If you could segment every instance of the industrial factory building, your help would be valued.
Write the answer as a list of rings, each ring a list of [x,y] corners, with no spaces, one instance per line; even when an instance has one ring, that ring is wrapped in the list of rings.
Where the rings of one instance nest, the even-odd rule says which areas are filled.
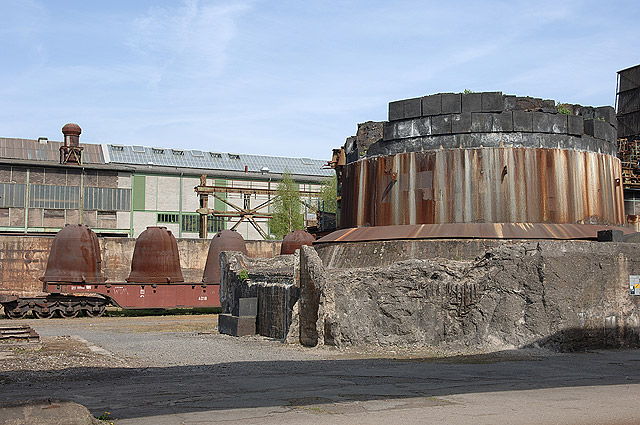
[[[322,168],[326,161],[306,158],[291,158],[208,151],[111,144],[79,144],[81,128],[75,124],[66,124],[63,129],[65,142],[50,141],[46,138],[32,139],[0,138],[0,233],[54,234],[67,224],[86,224],[101,235],[136,237],[149,226],[165,226],[180,238],[198,238],[200,229],[199,198],[193,188],[201,184],[201,175],[207,174],[206,186],[214,187],[209,205],[217,214],[208,216],[207,225],[209,237],[218,230],[235,227],[245,239],[262,239],[269,233],[267,216],[273,205],[261,206],[274,197],[276,188],[284,173],[291,173],[306,201],[305,220],[310,225],[315,218],[313,206],[317,204],[317,193],[323,180],[333,175],[333,170]]]

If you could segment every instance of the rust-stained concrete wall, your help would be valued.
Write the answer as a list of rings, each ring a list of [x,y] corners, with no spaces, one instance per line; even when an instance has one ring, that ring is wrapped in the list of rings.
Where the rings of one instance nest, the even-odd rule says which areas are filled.
[[[0,293],[12,292],[21,295],[35,295],[42,293],[42,284],[38,279],[43,276],[53,237],[0,236]]]
[[[42,294],[42,283],[38,280],[44,274],[49,253],[53,238],[49,236],[34,237],[28,236],[0,236],[0,293],[11,293],[23,296],[30,296]],[[99,238],[103,263],[102,268],[104,277],[110,282],[124,281],[129,275],[131,268],[131,261],[135,244],[135,239],[125,238]],[[185,281],[200,282],[209,248],[210,240],[194,239],[178,239],[178,248],[182,270]],[[281,241],[246,241],[249,257],[261,257],[270,258],[279,253]]]
[[[262,240],[252,240],[246,242],[247,253],[249,257],[258,258],[271,258],[280,255],[281,245],[282,241]]]

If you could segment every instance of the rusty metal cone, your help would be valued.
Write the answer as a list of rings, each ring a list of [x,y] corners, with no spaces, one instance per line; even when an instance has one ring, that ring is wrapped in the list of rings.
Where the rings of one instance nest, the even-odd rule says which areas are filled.
[[[243,238],[238,232],[230,230],[224,230],[216,234],[213,238],[212,238],[202,279],[203,283],[211,283],[215,284],[220,283],[221,273],[219,256],[221,251],[237,251],[247,255],[246,243]]]
[[[67,225],[57,233],[53,241],[47,263],[45,274],[40,280],[46,283],[59,282],[84,283],[101,283],[105,281],[101,272],[101,257],[99,244],[97,236],[87,225]]]
[[[314,236],[303,230],[295,230],[284,237],[281,247],[280,255],[293,254],[296,249],[300,249],[304,245],[311,246],[315,240]]]
[[[149,227],[138,236],[135,244],[131,267],[131,273],[125,281],[139,283],[161,283],[184,282],[180,264],[177,242],[171,231],[164,227]]]

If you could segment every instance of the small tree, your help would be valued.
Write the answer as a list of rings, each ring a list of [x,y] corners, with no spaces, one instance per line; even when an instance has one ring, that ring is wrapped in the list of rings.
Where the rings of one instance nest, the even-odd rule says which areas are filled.
[[[332,175],[334,176],[328,178],[322,183],[321,194],[321,200],[323,204],[322,208],[324,212],[336,213],[337,207],[337,179],[336,175]]]
[[[303,215],[301,212],[301,204],[298,186],[293,180],[289,173],[285,173],[282,180],[278,185],[276,191],[278,198],[274,203],[274,209],[273,216],[269,221],[270,233],[274,235],[278,238],[282,238],[293,230],[302,229],[304,224]]]

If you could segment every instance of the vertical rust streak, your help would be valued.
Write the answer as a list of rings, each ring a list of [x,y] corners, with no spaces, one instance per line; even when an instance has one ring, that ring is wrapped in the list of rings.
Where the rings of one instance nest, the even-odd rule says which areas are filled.
[[[521,223],[526,221],[527,200],[529,192],[526,183],[526,166],[525,157],[526,149],[520,148],[515,151],[518,153],[518,160],[516,172],[518,176],[516,191],[516,194],[519,198],[519,203],[518,216],[517,221]]]
[[[584,210],[583,219],[585,223],[587,223],[591,214],[590,184],[590,157],[589,153],[584,153],[583,157],[584,167],[584,175],[583,173],[584,181],[583,195],[584,203]]]
[[[396,224],[479,223],[515,222],[532,223],[552,223],[623,224],[625,220],[622,188],[615,180],[621,176],[620,161],[608,155],[568,150],[535,148],[476,148],[417,152],[363,159],[345,166],[342,196],[342,220],[344,228],[366,225],[378,226]]]

